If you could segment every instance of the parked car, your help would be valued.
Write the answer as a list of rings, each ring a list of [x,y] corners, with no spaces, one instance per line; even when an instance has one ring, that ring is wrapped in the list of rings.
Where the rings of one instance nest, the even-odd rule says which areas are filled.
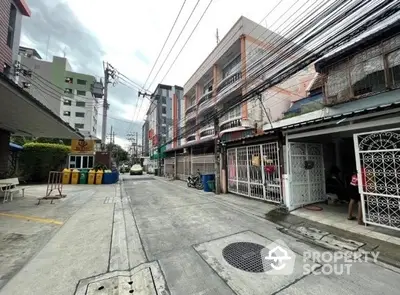
[[[133,165],[130,169],[130,175],[142,175],[143,173],[143,169],[141,165],[140,164],[137,164]]]
[[[120,167],[120,173],[126,173],[130,172],[130,167],[128,165],[124,164]]]

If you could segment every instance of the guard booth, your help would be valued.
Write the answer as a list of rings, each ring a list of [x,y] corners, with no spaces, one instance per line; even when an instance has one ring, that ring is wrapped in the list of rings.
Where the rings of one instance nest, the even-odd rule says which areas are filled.
[[[92,139],[73,139],[71,142],[71,152],[68,158],[68,169],[90,169],[94,168],[95,164],[95,151],[96,141]]]

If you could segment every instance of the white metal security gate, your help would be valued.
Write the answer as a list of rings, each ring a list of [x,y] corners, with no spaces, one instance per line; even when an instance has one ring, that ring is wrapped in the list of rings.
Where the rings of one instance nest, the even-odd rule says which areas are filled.
[[[191,175],[191,159],[190,155],[181,155],[177,156],[177,169],[176,167],[177,173],[177,178],[181,180],[186,180],[189,175]]]
[[[228,191],[234,193],[253,198],[261,199],[277,203],[282,202],[281,177],[281,173],[279,157],[279,148],[277,142],[249,146],[236,148],[231,148],[227,150],[227,163],[228,185]]]
[[[400,230],[400,129],[392,129],[388,130],[356,134],[355,133],[354,138],[358,176],[359,189],[362,205],[364,222],[393,229]]]
[[[290,190],[290,194],[288,208],[291,210],[310,204],[320,202],[325,200],[325,178],[324,171],[323,148],[322,144],[290,142],[288,151]]]

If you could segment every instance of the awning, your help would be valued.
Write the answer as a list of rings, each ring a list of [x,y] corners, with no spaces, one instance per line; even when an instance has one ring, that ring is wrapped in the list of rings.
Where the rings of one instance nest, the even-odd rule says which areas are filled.
[[[211,136],[213,137],[206,138],[204,139],[191,142],[185,144],[171,149],[164,151],[167,153],[180,150],[196,145],[207,143],[214,141],[215,137],[216,136]]]
[[[0,128],[8,131],[16,135],[37,137],[60,138],[62,139],[83,138],[81,134],[64,121],[35,98],[1,73],[0,74]]]

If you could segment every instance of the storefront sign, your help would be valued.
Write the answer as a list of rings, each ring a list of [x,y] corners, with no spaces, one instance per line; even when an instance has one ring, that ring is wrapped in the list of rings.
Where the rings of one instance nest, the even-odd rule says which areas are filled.
[[[89,153],[94,152],[95,142],[94,140],[85,140],[81,139],[77,140],[75,139],[71,141],[71,153]]]

